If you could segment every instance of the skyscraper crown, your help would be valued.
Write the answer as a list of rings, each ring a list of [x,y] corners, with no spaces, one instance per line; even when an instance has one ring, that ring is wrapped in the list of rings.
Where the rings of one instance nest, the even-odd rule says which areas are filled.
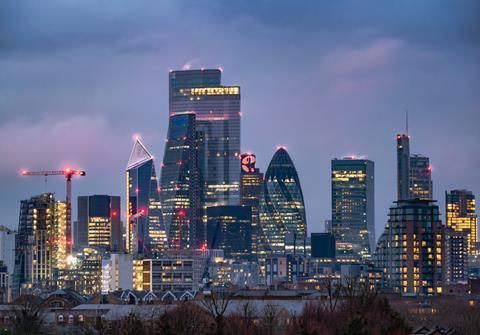
[[[153,157],[148,151],[138,138],[137,138],[133,147],[126,169],[128,170],[138,166],[148,161],[153,159]]]

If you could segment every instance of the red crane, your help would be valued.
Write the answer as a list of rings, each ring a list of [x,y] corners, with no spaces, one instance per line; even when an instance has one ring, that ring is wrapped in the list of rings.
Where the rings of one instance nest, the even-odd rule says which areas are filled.
[[[65,176],[66,180],[66,227],[65,231],[66,237],[66,252],[67,256],[71,255],[72,249],[71,221],[71,206],[72,188],[71,181],[74,176],[85,176],[86,172],[84,171],[67,168],[63,170],[47,171],[27,171],[25,170],[21,172],[21,176],[42,176],[46,177],[52,175],[61,175]]]

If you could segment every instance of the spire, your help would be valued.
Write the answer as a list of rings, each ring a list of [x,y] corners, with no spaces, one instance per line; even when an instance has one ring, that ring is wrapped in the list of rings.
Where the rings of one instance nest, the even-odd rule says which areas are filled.
[[[409,127],[408,122],[409,124],[408,119],[408,110],[406,110],[406,134],[408,137],[409,133]]]
[[[132,168],[140,165],[152,159],[153,159],[153,157],[148,151],[139,139],[137,138],[134,144],[126,169],[128,170]]]

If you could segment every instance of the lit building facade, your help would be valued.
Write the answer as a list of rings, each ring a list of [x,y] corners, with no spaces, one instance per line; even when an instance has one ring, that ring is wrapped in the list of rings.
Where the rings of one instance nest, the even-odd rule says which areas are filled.
[[[374,262],[377,269],[382,271],[384,286],[404,295],[433,295],[441,293],[445,268],[444,228],[440,220],[438,207],[434,201],[428,200],[413,199],[398,201],[390,209],[388,222],[384,232],[379,240],[374,257]]]
[[[332,232],[336,240],[337,257],[347,258],[356,257],[363,259],[369,259],[374,250],[375,242],[374,199],[374,162],[366,159],[359,159],[352,157],[347,157],[343,159],[332,159],[331,166],[332,218],[331,225]]]
[[[431,168],[429,158],[421,155],[414,154],[410,156],[409,183],[409,190],[410,198],[414,199],[417,198],[427,200],[433,199],[433,190],[431,174]]]
[[[397,140],[396,146],[397,150],[397,200],[406,200],[410,199],[409,184],[410,154],[410,149],[409,136],[405,134],[397,134],[396,140]]]
[[[201,133],[203,138],[203,145],[202,154],[199,158],[199,166],[203,179],[204,208],[219,205],[238,205],[239,201],[240,141],[240,86],[222,86],[221,81],[221,70],[217,69],[173,71],[169,72],[169,115],[175,115],[179,113],[194,112],[196,117],[196,124],[197,132]]]
[[[135,143],[128,162],[126,170],[126,246],[127,252],[131,253],[135,251],[142,255],[157,254],[166,249],[167,245],[167,239],[166,230],[163,222],[158,183],[156,176],[153,156],[148,151],[138,138]]]
[[[252,214],[251,207],[241,206],[216,206],[207,208],[207,240],[209,249],[220,249],[224,250],[225,257],[240,260],[249,260],[252,256]]]
[[[161,172],[161,197],[164,222],[168,232],[168,239],[170,248],[182,249],[187,248],[197,248],[205,241],[201,209],[202,199],[201,178],[198,161],[199,144],[196,129],[195,113],[185,112],[183,113],[171,113],[169,120],[169,126]]]
[[[167,257],[163,257],[158,259],[133,260],[133,289],[141,291],[165,291],[167,290],[176,291],[197,290],[201,279],[202,271],[194,271],[202,267],[195,264],[199,261],[193,258],[181,257],[171,258]]]
[[[76,247],[88,247],[104,249],[114,252],[123,251],[123,229],[121,220],[120,203],[120,196],[98,195],[90,196],[78,196],[78,211],[76,229]]]
[[[45,193],[26,200],[21,201],[18,231],[15,242],[15,257],[14,272],[12,290],[14,298],[20,293],[21,288],[30,288],[34,287],[51,288],[57,287],[59,274],[59,271],[65,268],[67,264],[66,243],[66,203],[55,200],[54,194],[50,193]]]
[[[468,231],[458,231],[447,227],[445,230],[445,276],[444,280],[446,284],[452,284],[460,282],[466,282],[468,278]]]
[[[260,227],[259,232],[260,236],[261,252],[267,254],[300,253],[304,253],[307,234],[307,226],[304,200],[299,178],[293,162],[284,147],[280,147],[275,153],[269,165],[265,175],[262,194],[260,216]]]
[[[471,191],[465,190],[451,190],[450,192],[446,192],[445,196],[446,206],[446,226],[453,229],[456,231],[465,231],[468,235],[468,254],[471,255],[477,253],[478,231],[478,217],[476,213],[475,202],[475,196]]]
[[[93,295],[101,292],[102,282],[102,254],[97,250],[93,248],[85,248],[75,254],[74,254],[70,262],[69,268],[64,270],[61,277],[61,282],[60,286],[63,288],[70,288],[83,295]]]
[[[257,239],[260,216],[260,206],[262,195],[263,175],[257,167],[256,169],[256,156],[250,153],[241,154],[240,192],[240,206],[247,206],[251,208],[251,243],[252,241],[251,250],[252,260],[255,260],[257,254],[258,244]]]

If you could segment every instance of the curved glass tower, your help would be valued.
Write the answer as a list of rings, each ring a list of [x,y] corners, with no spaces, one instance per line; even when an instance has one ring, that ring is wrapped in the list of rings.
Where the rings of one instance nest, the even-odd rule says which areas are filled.
[[[201,195],[199,178],[197,141],[195,113],[184,112],[172,114],[169,119],[169,126],[161,172],[161,199],[164,222],[168,231],[169,247],[175,249],[196,248],[204,241],[197,234],[201,235],[202,231],[201,227],[197,227],[201,222],[201,216],[199,212]]]
[[[129,253],[147,255],[156,254],[162,251],[166,248],[166,231],[163,223],[159,192],[153,157],[144,146],[139,139],[137,139],[132,150],[126,169],[126,248]]]
[[[264,253],[293,253],[304,252],[305,241],[307,234],[307,229],[305,209],[303,196],[298,175],[292,160],[285,149],[282,147],[277,150],[272,159],[265,174],[263,186],[263,194],[261,203],[260,222],[263,245]]]

